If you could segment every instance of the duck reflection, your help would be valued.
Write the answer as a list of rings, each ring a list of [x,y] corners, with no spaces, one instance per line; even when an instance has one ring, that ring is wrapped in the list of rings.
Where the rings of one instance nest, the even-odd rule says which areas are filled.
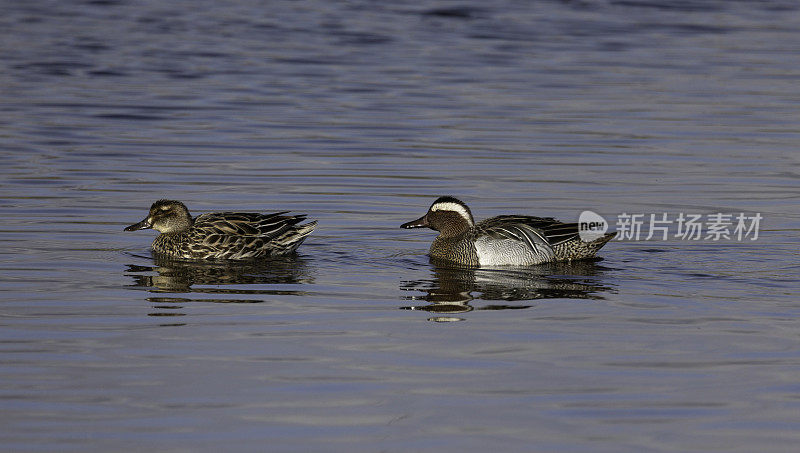
[[[601,283],[603,273],[609,269],[598,264],[598,260],[567,263],[553,263],[528,267],[490,268],[473,268],[456,266],[451,263],[430,259],[434,266],[432,278],[413,281],[406,281],[401,284],[400,289],[410,291],[422,291],[423,295],[406,297],[405,300],[424,301],[428,304],[400,307],[407,310],[421,310],[437,314],[428,320],[440,322],[459,321],[464,319],[450,315],[480,310],[524,309],[532,307],[532,303],[496,303],[495,301],[512,302],[554,298],[583,299],[602,299],[602,292],[611,292],[612,288]],[[475,300],[489,301],[489,303],[476,306]]]
[[[255,262],[243,262],[209,261],[199,262],[173,259],[161,255],[153,254],[153,265],[128,264],[125,274],[133,279],[133,283],[130,287],[145,289],[153,293],[184,293],[216,295],[212,297],[190,297],[154,296],[145,298],[159,311],[148,314],[152,316],[184,316],[178,311],[184,304],[192,302],[233,303],[241,304],[265,302],[258,296],[269,295],[303,295],[304,292],[289,285],[313,283],[313,278],[307,261],[300,256],[283,256]],[[269,287],[245,288],[240,285],[270,285]],[[285,288],[271,285],[287,285]]]

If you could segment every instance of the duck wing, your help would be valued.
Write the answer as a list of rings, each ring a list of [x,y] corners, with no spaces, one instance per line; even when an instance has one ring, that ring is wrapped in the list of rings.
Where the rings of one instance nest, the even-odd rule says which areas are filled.
[[[286,216],[287,211],[270,214],[227,212],[202,214],[196,218],[193,227],[204,231],[210,235],[257,237],[268,240],[277,237],[305,219],[306,215]]]
[[[288,253],[298,246],[303,238],[313,230],[313,225],[299,229],[295,225],[305,220],[306,215],[286,216],[287,211],[270,214],[225,212],[202,214],[196,218],[189,233],[188,254],[218,259],[246,259],[255,258],[270,254]]]
[[[488,219],[478,224],[479,228],[488,233],[510,238],[514,236],[526,242],[538,243],[543,239],[547,245],[553,246],[570,241],[579,237],[578,223],[565,223],[552,218],[547,218],[517,215],[503,215]]]

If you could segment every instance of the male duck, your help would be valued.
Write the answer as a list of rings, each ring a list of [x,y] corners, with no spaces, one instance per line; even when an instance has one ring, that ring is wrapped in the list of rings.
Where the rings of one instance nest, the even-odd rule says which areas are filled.
[[[125,232],[149,228],[153,228],[161,233],[153,242],[152,247],[155,252],[166,257],[185,259],[221,259],[240,260],[261,258],[272,255],[285,255],[293,252],[316,227],[316,221],[301,225],[297,225],[305,219],[306,215],[285,216],[287,211],[270,214],[227,212],[203,214],[193,219],[185,205],[178,201],[161,199],[152,204],[148,216],[140,222],[126,227]]]
[[[490,218],[476,224],[470,210],[465,203],[453,197],[443,196],[436,200],[425,215],[418,219],[401,225],[402,229],[427,227],[440,232],[432,244],[429,253],[431,257],[470,266],[501,266],[510,265],[525,266],[560,261],[568,261],[593,258],[598,250],[617,233],[609,233],[590,242],[580,240],[578,223],[563,223],[554,219],[516,215],[505,215]]]

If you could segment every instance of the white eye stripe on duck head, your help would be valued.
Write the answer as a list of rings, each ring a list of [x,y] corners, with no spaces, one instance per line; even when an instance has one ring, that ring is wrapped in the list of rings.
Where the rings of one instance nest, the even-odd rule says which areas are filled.
[[[465,205],[458,203],[450,201],[446,201],[442,202],[436,202],[430,207],[429,211],[433,212],[440,211],[445,211],[456,212],[463,218],[471,225],[475,224],[474,223],[473,218],[470,211]]]

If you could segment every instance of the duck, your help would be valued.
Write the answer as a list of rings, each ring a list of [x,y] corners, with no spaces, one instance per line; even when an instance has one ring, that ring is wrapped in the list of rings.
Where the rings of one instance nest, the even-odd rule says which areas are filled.
[[[316,228],[317,221],[301,224],[306,219],[306,215],[286,215],[289,211],[266,214],[247,212],[228,212],[206,213],[193,218],[185,204],[175,200],[160,199],[152,204],[146,217],[141,221],[124,228],[125,232],[151,228],[156,230],[160,233],[152,243],[152,249],[160,257],[193,260],[247,260],[292,254]]]
[[[595,258],[597,251],[615,236],[617,232],[607,233],[587,243],[580,239],[578,223],[564,223],[555,219],[520,215],[501,215],[484,220],[476,224],[470,209],[463,201],[451,196],[442,196],[435,200],[425,215],[415,220],[402,224],[401,228],[409,229],[426,227],[439,232],[429,249],[429,256],[435,259],[472,267],[497,266],[527,266],[548,263],[591,259]]]

